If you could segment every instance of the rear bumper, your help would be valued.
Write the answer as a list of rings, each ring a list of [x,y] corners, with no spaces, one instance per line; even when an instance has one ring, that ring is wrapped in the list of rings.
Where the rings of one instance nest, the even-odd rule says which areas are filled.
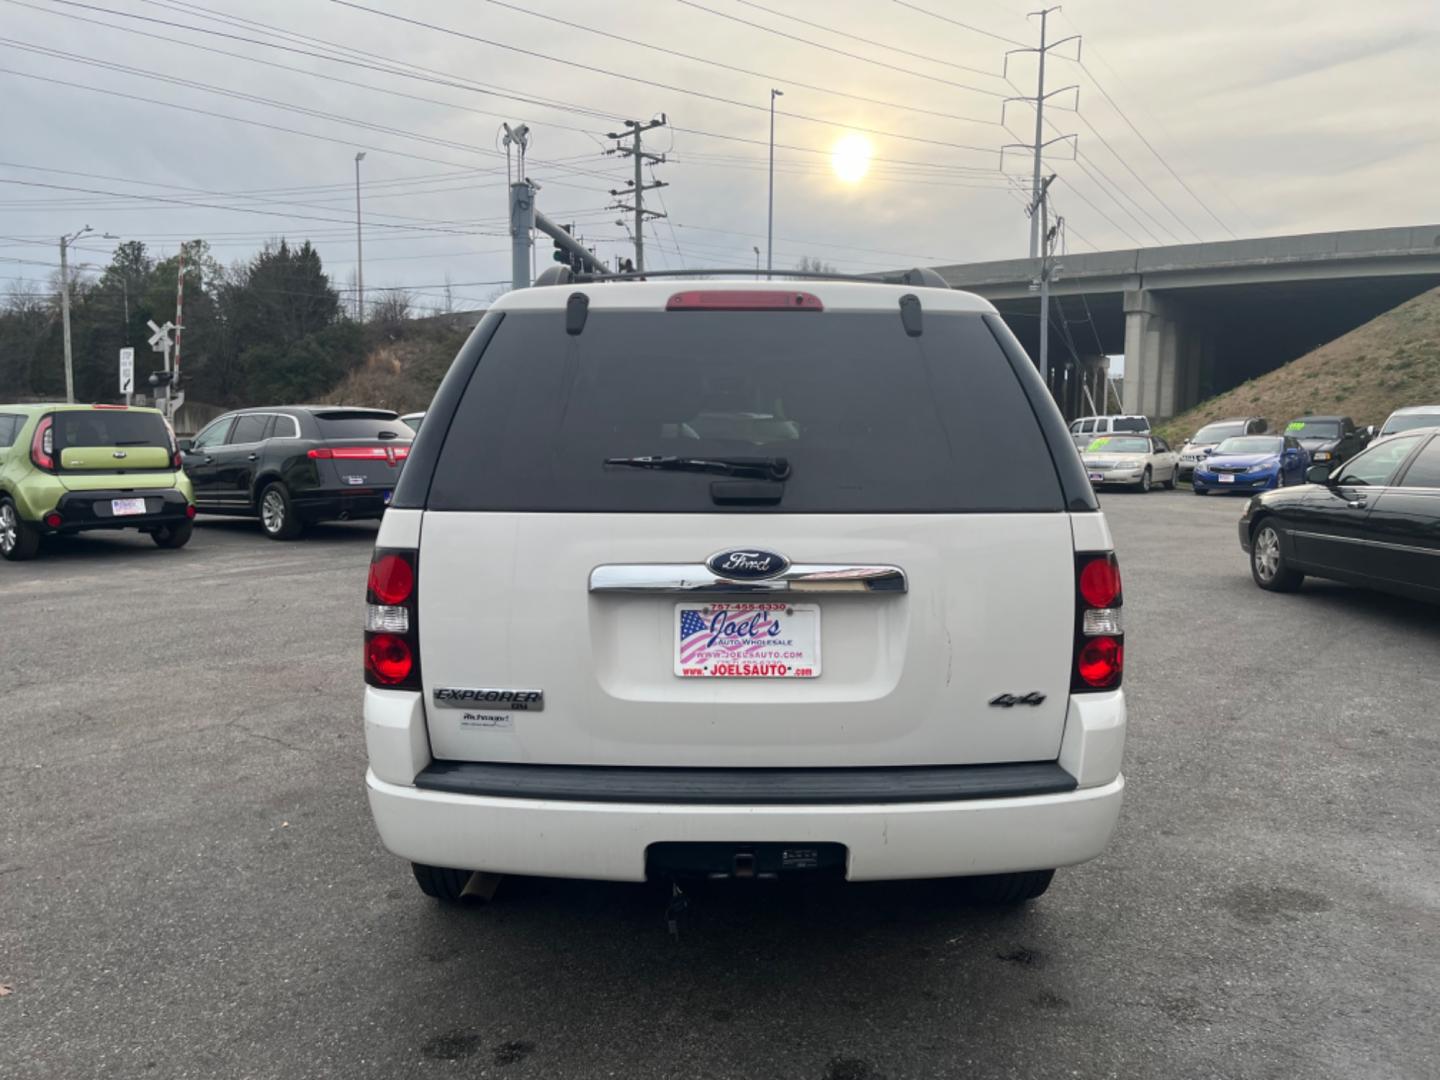
[[[1120,470],[1095,470],[1087,467],[1087,476],[1092,477],[1091,484],[1120,485],[1137,485],[1141,482],[1144,472],[1143,468]],[[1100,479],[1094,479],[1097,475]]]
[[[393,493],[393,485],[385,487],[375,487],[333,490],[324,490],[293,494],[292,499],[294,507],[303,520],[309,522],[329,521],[345,519],[380,519],[388,506],[388,495]]]
[[[365,702],[369,803],[382,841],[392,853],[415,862],[498,873],[637,881],[646,877],[646,848],[662,842],[767,843],[837,843],[846,846],[846,875],[851,881],[943,877],[1050,868],[1083,862],[1101,853],[1116,826],[1124,789],[1120,765],[1126,719],[1122,692],[1073,696],[1057,765],[1079,785],[1073,790],[1031,795],[869,803],[685,803],[514,797],[419,788],[415,778],[431,764],[421,695],[367,688]]]
[[[46,533],[61,534],[98,529],[134,528],[148,529],[179,524],[188,520],[187,509],[190,501],[185,492],[174,488],[143,490],[104,490],[68,492],[58,500],[55,509],[63,519],[58,527],[41,526]],[[113,500],[144,498],[146,510],[145,514],[117,516],[112,513]]]

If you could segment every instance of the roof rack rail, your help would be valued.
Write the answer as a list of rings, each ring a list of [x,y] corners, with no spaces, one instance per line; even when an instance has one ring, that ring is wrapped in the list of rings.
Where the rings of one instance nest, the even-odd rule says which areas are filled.
[[[949,285],[936,270],[920,267],[889,273],[859,274],[830,273],[794,270],[759,272],[752,268],[701,268],[697,269],[600,273],[575,271],[569,267],[555,266],[543,271],[535,281],[536,287],[596,282],[639,281],[657,278],[693,278],[717,276],[734,276],[757,280],[809,279],[847,281],[950,289]]]

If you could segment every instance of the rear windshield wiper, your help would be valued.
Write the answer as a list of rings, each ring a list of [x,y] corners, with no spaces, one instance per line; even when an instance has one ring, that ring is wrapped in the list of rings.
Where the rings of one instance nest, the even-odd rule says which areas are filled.
[[[789,477],[791,468],[787,458],[775,457],[696,458],[672,456],[636,456],[606,458],[603,464],[608,467],[627,467],[668,471],[686,471],[758,478],[781,481]]]

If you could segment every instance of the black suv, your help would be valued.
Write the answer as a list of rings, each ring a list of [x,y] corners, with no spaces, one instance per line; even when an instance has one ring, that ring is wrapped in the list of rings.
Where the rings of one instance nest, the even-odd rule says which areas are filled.
[[[258,517],[267,536],[279,540],[297,539],[306,525],[325,520],[378,519],[384,514],[414,436],[392,411],[330,406],[280,406],[246,409],[224,414],[190,439],[179,440],[184,470],[192,482],[198,512]]]

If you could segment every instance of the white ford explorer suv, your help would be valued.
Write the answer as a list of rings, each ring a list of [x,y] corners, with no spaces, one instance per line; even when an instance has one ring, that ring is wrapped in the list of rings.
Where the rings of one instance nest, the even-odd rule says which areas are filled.
[[[367,590],[364,715],[370,807],[385,847],[408,861],[427,895],[455,900],[475,872],[639,881],[690,874],[760,878],[825,870],[852,880],[958,877],[966,900],[1014,904],[1042,894],[1056,869],[1098,856],[1114,830],[1124,789],[1121,588],[1110,535],[1065,424],[1019,344],[985,300],[943,288],[835,281],[595,281],[510,292],[489,310],[458,355],[431,404],[377,538]]]

